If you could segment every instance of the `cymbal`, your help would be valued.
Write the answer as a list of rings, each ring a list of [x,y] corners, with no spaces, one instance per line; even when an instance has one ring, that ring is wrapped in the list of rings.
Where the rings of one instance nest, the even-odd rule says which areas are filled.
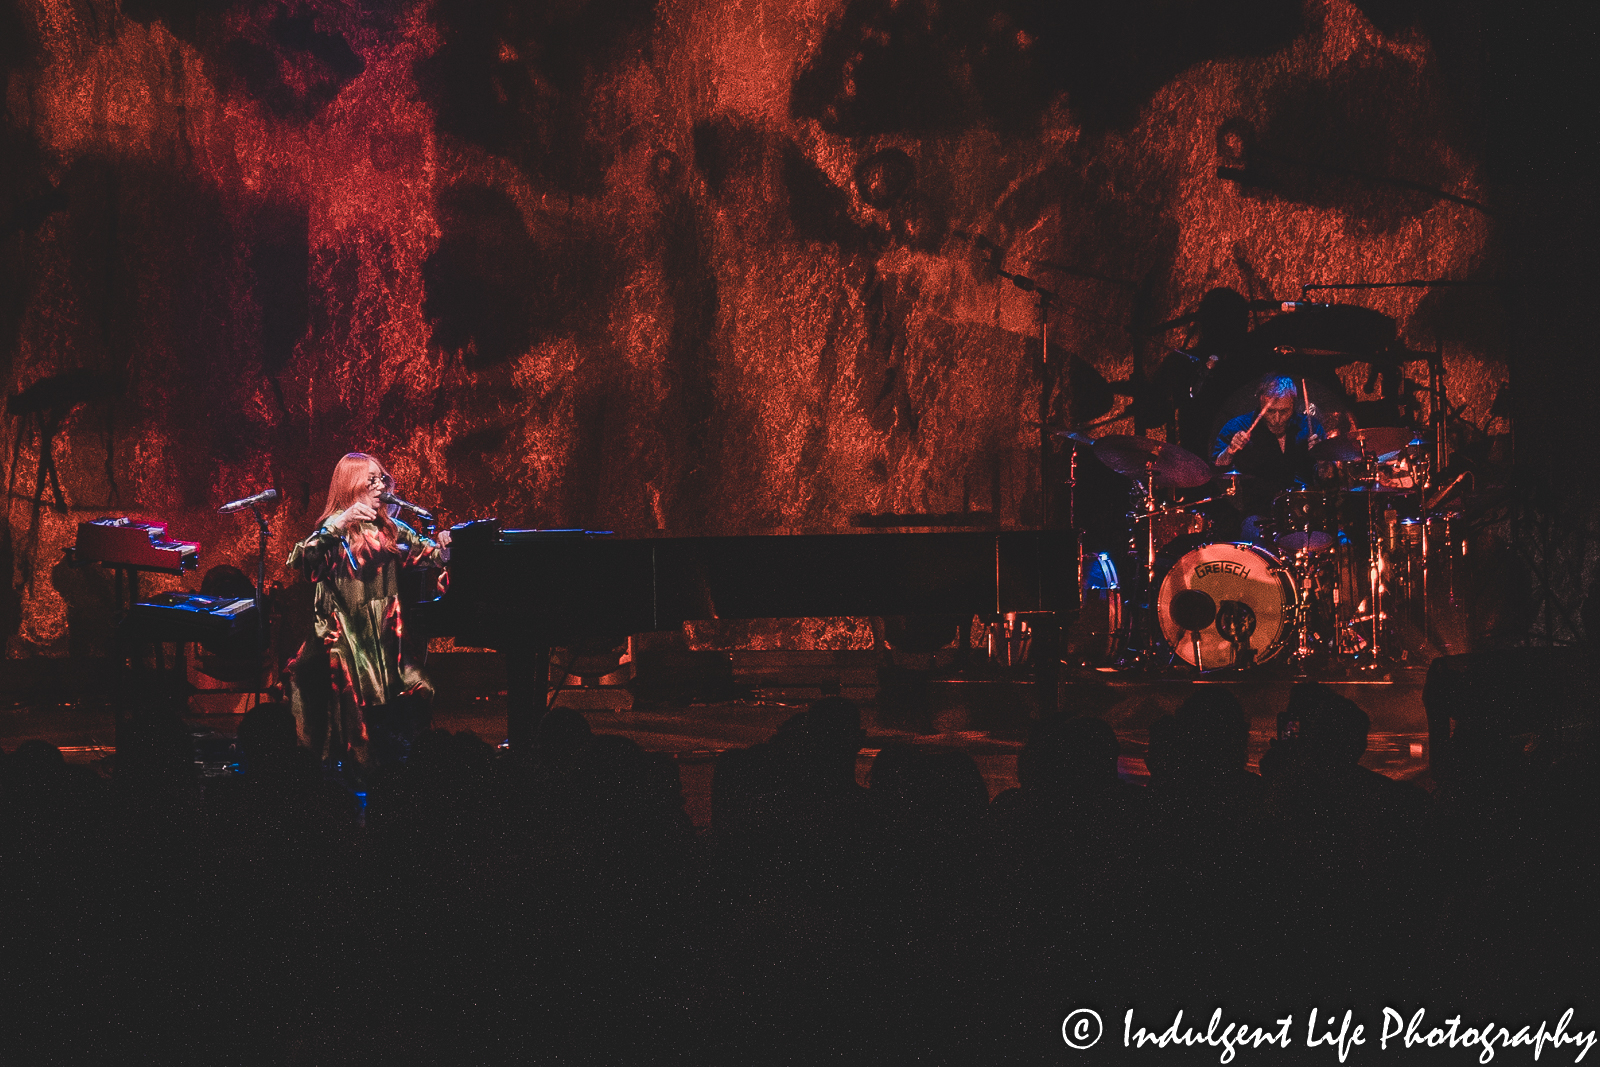
[[[1407,427],[1376,426],[1356,430],[1354,435],[1360,439],[1365,450],[1376,455],[1399,451],[1411,444],[1428,444],[1417,432]]]
[[[1312,553],[1319,552],[1333,546],[1335,542],[1333,536],[1323,531],[1295,531],[1276,537],[1276,545],[1281,551],[1292,554],[1297,554],[1303,550]]]
[[[1420,448],[1426,448],[1431,442],[1418,435],[1412,439],[1403,447],[1386,453],[1380,454],[1377,458],[1380,463],[1393,463]]]
[[[1310,450],[1309,454],[1314,460],[1339,463],[1346,462],[1357,462],[1363,458],[1359,443],[1348,434],[1324,439]]]
[[[1272,348],[1281,346],[1332,352],[1370,352],[1388,346],[1396,337],[1396,323],[1393,318],[1371,309],[1352,305],[1333,305],[1325,307],[1303,308],[1279,314],[1258,325],[1249,335],[1251,340]]]
[[[1341,490],[1339,492],[1389,494],[1408,493],[1417,491],[1414,487],[1405,487],[1391,486],[1379,484],[1364,483]]]
[[[1069,440],[1075,444],[1085,446],[1090,446],[1094,445],[1094,440],[1076,429],[1056,429],[1049,432],[1052,437]]]
[[[1237,471],[1226,471],[1214,475],[1214,482],[1218,484],[1224,496],[1237,496],[1242,490],[1264,485],[1264,481],[1260,477]]]
[[[1094,454],[1106,466],[1124,476],[1141,480],[1148,478],[1154,486],[1169,488],[1190,488],[1205,484],[1212,479],[1214,471],[1206,461],[1178,445],[1132,435],[1110,435],[1094,441]]]

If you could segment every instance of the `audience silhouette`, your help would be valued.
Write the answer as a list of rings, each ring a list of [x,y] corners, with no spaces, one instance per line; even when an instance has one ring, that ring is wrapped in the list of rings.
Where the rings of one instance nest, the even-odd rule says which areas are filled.
[[[972,755],[938,744],[885,743],[865,766],[861,708],[836,696],[814,702],[758,745],[722,753],[714,768],[710,830],[697,834],[687,815],[676,762],[560,709],[545,715],[527,752],[502,752],[472,735],[432,729],[417,736],[406,763],[374,776],[364,799],[324,773],[281,703],[256,706],[238,725],[238,773],[202,779],[184,721],[160,701],[128,709],[113,771],[67,764],[52,745],[26,740],[0,759],[0,957],[18,1062],[209,1059],[309,1064],[378,1057],[389,1063],[496,1062],[536,1056],[546,1062],[964,1062],[1042,1058],[1059,1054],[1058,1020],[1073,1003],[1212,1006],[1269,1023],[1269,1013],[1421,994],[1474,999],[1488,1011],[1543,1010],[1576,993],[1556,979],[1592,953],[1596,777],[1586,741],[1541,746],[1495,722],[1460,722],[1449,775],[1431,792],[1362,767],[1370,724],[1361,708],[1326,685],[1295,685],[1256,775],[1249,768],[1249,718],[1227,687],[1201,684],[1148,728],[1148,787],[1119,774],[1119,738],[1101,719],[1063,715],[1037,720],[1017,760],[1018,786],[991,799]]]

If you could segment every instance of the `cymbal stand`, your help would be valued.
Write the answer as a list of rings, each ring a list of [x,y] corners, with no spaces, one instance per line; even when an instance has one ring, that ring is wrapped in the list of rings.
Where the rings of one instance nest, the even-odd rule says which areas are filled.
[[[1428,541],[1428,521],[1427,506],[1428,488],[1431,482],[1432,465],[1430,456],[1429,461],[1413,467],[1414,487],[1416,494],[1416,515],[1422,529],[1414,553],[1410,545],[1403,546],[1407,556],[1407,597],[1412,603],[1407,610],[1411,620],[1418,624],[1425,644],[1432,636],[1432,622],[1429,601],[1428,574],[1430,567],[1430,547]]]
[[[1384,640],[1384,627],[1386,620],[1387,591],[1386,585],[1391,569],[1385,540],[1386,526],[1385,510],[1382,499],[1383,494],[1375,491],[1380,484],[1374,457],[1368,456],[1368,468],[1372,472],[1367,492],[1368,562],[1368,581],[1371,628],[1371,639],[1368,649],[1372,659],[1364,668],[1374,670],[1380,668],[1388,655]]]
[[[1315,653],[1310,643],[1310,607],[1314,592],[1312,554],[1307,548],[1302,548],[1288,561],[1289,571],[1294,578],[1297,594],[1293,615],[1293,622],[1297,635],[1297,645],[1290,658],[1295,665],[1302,665]]]
[[[1382,626],[1384,615],[1384,555],[1381,518],[1377,503],[1378,494],[1371,493],[1368,501],[1369,561],[1369,589],[1372,635],[1369,647],[1372,657],[1370,667],[1376,668],[1383,656],[1382,641]]]
[[[1154,543],[1155,533],[1154,517],[1157,510],[1154,491],[1155,462],[1153,458],[1146,465],[1146,480],[1142,483],[1135,483],[1143,493],[1143,512],[1145,519],[1144,545],[1142,554],[1144,563],[1145,583],[1153,600],[1154,588],[1155,557],[1156,547]]]

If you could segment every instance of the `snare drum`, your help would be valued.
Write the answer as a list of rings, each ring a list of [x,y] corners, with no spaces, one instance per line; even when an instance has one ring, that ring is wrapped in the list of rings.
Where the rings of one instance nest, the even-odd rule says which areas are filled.
[[[1161,582],[1156,609],[1164,638],[1181,659],[1205,670],[1264,663],[1277,655],[1290,640],[1296,604],[1295,583],[1277,558],[1263,549],[1247,543],[1218,543],[1199,546],[1177,560]],[[1179,602],[1179,617],[1194,611],[1194,604],[1210,600],[1211,621],[1198,631],[1187,630],[1174,615],[1174,601]],[[1202,594],[1204,598],[1185,595],[1192,592]]]
[[[1313,490],[1296,490],[1278,494],[1273,503],[1273,520],[1276,546],[1283,555],[1292,555],[1303,551],[1319,552],[1332,547],[1336,543],[1339,526],[1336,504],[1328,492]]]

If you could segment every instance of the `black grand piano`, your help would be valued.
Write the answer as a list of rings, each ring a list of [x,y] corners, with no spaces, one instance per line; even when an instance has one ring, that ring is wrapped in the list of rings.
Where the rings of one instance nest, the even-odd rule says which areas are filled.
[[[428,632],[500,651],[507,657],[509,739],[514,748],[526,744],[545,709],[550,648],[675,628],[688,620],[940,614],[991,616],[1024,612],[1034,624],[1041,710],[1055,708],[1057,617],[1077,607],[1077,538],[1071,531],[1033,529],[780,533],[740,536],[618,535],[590,530],[504,530],[495,519],[453,527],[448,594],[429,607]]]

